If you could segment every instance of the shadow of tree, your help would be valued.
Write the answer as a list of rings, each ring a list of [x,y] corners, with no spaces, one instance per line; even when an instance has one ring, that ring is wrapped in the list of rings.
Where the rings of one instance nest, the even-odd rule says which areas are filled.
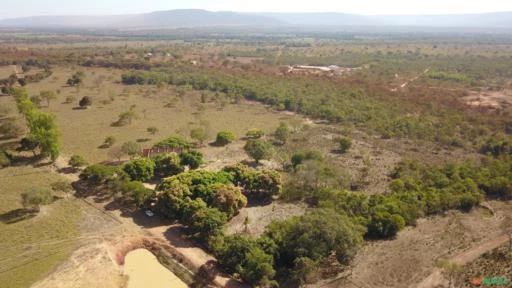
[[[22,221],[30,219],[36,216],[37,214],[37,210],[19,208],[21,209],[19,209],[11,210],[11,211],[1,214],[0,215],[0,221],[4,223],[5,224],[13,224]]]

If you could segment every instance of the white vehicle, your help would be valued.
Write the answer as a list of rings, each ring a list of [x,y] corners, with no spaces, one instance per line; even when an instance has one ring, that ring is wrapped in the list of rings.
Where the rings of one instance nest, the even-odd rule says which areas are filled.
[[[154,213],[152,211],[148,210],[146,210],[145,213],[148,217],[153,217],[154,215]]]

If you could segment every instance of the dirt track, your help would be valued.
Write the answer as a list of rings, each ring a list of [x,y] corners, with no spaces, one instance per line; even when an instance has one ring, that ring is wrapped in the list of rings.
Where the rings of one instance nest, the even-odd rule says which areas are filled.
[[[508,237],[505,233],[491,240],[479,243],[474,246],[470,249],[465,251],[450,259],[449,260],[454,263],[460,265],[464,265],[475,260],[483,254],[488,251],[495,249],[504,244],[508,241]],[[441,269],[435,268],[433,272],[418,285],[417,288],[430,288],[437,287],[445,283],[445,280],[441,273]]]

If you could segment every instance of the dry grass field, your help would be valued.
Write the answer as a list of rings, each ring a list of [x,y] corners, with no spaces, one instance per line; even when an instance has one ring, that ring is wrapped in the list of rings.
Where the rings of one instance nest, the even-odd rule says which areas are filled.
[[[260,128],[270,134],[280,122],[299,117],[285,115],[269,110],[261,104],[248,103],[230,104],[221,94],[217,97],[211,93],[207,93],[207,103],[201,103],[200,93],[190,90],[182,97],[178,97],[176,87],[168,86],[161,88],[142,86],[126,86],[119,84],[122,71],[103,69],[81,69],[86,74],[85,83],[80,88],[66,87],[65,82],[73,73],[72,69],[58,68],[51,77],[28,87],[29,95],[36,95],[43,90],[60,90],[59,99],[51,103],[49,108],[43,106],[42,110],[54,113],[61,131],[63,147],[62,153],[66,155],[77,154],[84,156],[89,162],[94,163],[106,160],[112,160],[108,155],[108,149],[99,148],[107,136],[116,137],[116,146],[128,141],[141,141],[141,146],[149,148],[154,143],[169,136],[181,134],[188,138],[190,130],[202,123],[207,126],[210,133],[209,143],[214,141],[216,133],[223,130],[233,131],[238,138],[243,137],[249,128]],[[112,123],[118,120],[118,115],[131,109],[136,113],[138,118],[131,124],[121,127],[113,127]],[[91,107],[85,110],[75,109],[83,96],[91,96],[93,103]],[[159,131],[154,137],[146,131],[149,126],[157,127]],[[8,103],[15,110],[13,100],[9,98],[0,100]],[[67,104],[63,103],[68,97],[72,97],[74,102]]]
[[[20,194],[33,187],[48,187],[51,183],[62,179],[59,175],[48,171],[43,168],[21,167],[12,167],[0,170],[0,194],[3,198],[0,202],[0,281],[2,287],[26,287],[45,276],[55,268],[57,264],[66,259],[76,247],[76,237],[80,235],[77,225],[82,216],[80,206],[75,199],[71,198],[60,199],[49,205],[42,208],[36,216],[24,215],[28,218],[16,217],[15,210],[22,208]]]

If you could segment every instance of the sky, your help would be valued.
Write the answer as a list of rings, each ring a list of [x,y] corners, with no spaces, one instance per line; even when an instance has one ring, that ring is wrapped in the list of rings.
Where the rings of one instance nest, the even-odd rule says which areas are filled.
[[[4,2],[0,11],[0,18],[11,18],[41,15],[106,15],[136,13],[141,13],[164,10],[198,8],[214,11],[264,12],[340,12],[373,15],[447,14],[478,13],[504,11],[512,11],[512,0],[391,0],[80,0],[76,1],[64,0],[0,0],[0,2]]]

